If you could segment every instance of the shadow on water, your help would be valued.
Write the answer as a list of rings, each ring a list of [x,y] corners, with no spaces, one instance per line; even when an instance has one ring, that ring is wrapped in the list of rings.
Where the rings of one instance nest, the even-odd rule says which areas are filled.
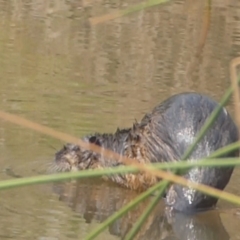
[[[135,239],[146,239],[151,240],[158,239],[165,240],[176,239],[215,240],[219,239],[226,240],[230,238],[221,221],[220,212],[216,210],[195,215],[185,215],[181,213],[172,212],[168,209],[164,207],[164,202],[162,201],[157,206],[151,214],[141,229]],[[118,187],[100,180],[92,179],[94,180],[77,181],[54,185],[54,192],[59,195],[59,200],[65,202],[74,211],[89,224],[95,221],[100,223],[107,219],[112,214],[134,198],[136,193]],[[129,231],[135,222],[140,216],[142,212],[151,200],[149,199],[140,204],[135,208],[109,226],[108,229],[109,233],[123,239]]]

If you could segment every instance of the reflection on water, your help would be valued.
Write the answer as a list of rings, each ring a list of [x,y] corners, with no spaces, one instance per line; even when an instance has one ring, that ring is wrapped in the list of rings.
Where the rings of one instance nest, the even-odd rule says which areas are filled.
[[[221,221],[220,213],[216,211],[209,213],[202,213],[196,216],[187,216],[180,213],[171,213],[168,209],[164,209],[164,203],[160,203],[154,210],[136,237],[136,239],[147,239],[151,240],[160,239],[178,239],[213,240],[221,239],[226,240],[230,238]],[[55,185],[55,192],[60,195],[60,200],[66,202],[74,212],[76,212],[84,219],[86,223],[90,224],[95,221],[102,222],[108,217],[133,199],[136,195],[136,193],[121,189],[119,187],[110,185],[92,180],[84,183],[76,182],[59,185]],[[109,226],[108,230],[111,235],[115,235],[123,239],[132,227],[134,222],[138,219],[143,211],[150,202],[150,198],[140,204],[135,208]]]
[[[27,0],[18,1],[0,0],[0,108],[5,111],[21,115],[29,119],[77,136],[82,136],[91,132],[112,132],[118,127],[129,127],[135,119],[140,119],[143,115],[164,99],[175,93],[186,91],[197,91],[207,93],[218,101],[229,83],[229,63],[231,59],[240,55],[240,2],[236,0],[225,1],[219,0],[211,1],[211,12],[206,11],[205,1],[176,0],[100,24],[92,24],[95,17],[106,18],[106,14],[111,14],[121,9],[125,9],[144,1],[140,0],[107,1],[99,0],[67,0],[49,1]],[[1,194],[0,205],[1,221],[0,239],[81,239],[104,218],[99,212],[99,199],[84,203],[80,196],[76,198],[78,208],[73,211],[63,202],[59,201],[48,185],[7,191]],[[0,121],[0,169],[8,168],[18,175],[27,176],[42,172],[48,162],[52,161],[54,153],[62,144],[58,140]],[[200,220],[176,216],[171,220],[160,210],[153,214],[138,237],[159,235],[167,239],[185,239],[193,234],[199,238],[208,239],[215,234],[221,234],[221,239],[227,235],[225,229],[233,240],[240,237],[238,232],[239,220],[231,215],[212,216],[213,227],[206,219]],[[137,212],[121,219],[98,239],[115,239],[126,234],[132,221],[140,214]],[[118,188],[111,188],[104,198],[110,205],[105,217],[130,200],[130,193]],[[236,171],[227,190],[239,194],[239,171]],[[1,179],[11,178],[6,173],[0,172]],[[220,201],[219,208],[230,207],[225,203]],[[89,183],[87,189],[95,187]],[[182,224],[186,232],[181,230]],[[189,230],[191,225],[195,231]]]

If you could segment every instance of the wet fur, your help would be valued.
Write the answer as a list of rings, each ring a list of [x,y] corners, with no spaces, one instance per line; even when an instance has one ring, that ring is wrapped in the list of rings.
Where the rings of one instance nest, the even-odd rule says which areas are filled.
[[[182,93],[174,96],[166,100],[153,109],[151,113],[145,115],[139,123],[134,123],[132,128],[120,130],[119,129],[113,134],[100,134],[98,133],[84,137],[83,140],[90,143],[94,143],[102,147],[104,153],[105,148],[127,157],[136,159],[140,163],[149,163],[179,160],[187,149],[193,142],[195,137],[205,122],[218,103],[203,95],[194,93]],[[121,160],[117,161],[110,158],[105,158],[102,154],[98,154],[88,150],[84,150],[77,146],[72,144],[67,144],[56,154],[54,166],[54,171],[70,171],[73,167],[78,170],[110,167],[114,167],[122,164]],[[202,140],[198,145],[188,160],[193,161],[208,156],[216,150],[238,140],[237,128],[226,110],[222,109],[220,115]],[[177,210],[184,211],[195,209],[201,209],[215,205],[217,200],[192,189],[173,184],[167,194],[166,202]],[[220,189],[224,189],[232,174],[233,168],[194,168],[187,173],[185,177],[196,182],[206,184]],[[119,174],[108,176],[112,181],[128,188],[141,191],[146,189],[155,184],[159,179],[143,172],[135,174]],[[236,156],[238,151],[228,154],[228,156]]]

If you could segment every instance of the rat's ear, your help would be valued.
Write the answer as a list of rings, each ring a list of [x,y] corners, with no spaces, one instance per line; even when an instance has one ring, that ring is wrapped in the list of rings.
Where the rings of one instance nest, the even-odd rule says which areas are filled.
[[[140,134],[139,125],[138,123],[134,123],[129,136],[131,141],[134,141],[136,144],[136,142],[140,142],[141,138]]]
[[[101,142],[100,141],[96,136],[93,136],[89,138],[89,142],[95,144],[99,146],[101,146]]]

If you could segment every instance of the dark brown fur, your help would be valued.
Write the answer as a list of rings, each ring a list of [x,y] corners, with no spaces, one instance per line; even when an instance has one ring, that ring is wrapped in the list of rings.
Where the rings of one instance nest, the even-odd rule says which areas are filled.
[[[180,160],[186,150],[193,142],[195,137],[209,116],[217,105],[217,103],[204,95],[193,93],[184,93],[173,96],[154,108],[152,112],[144,116],[140,123],[134,123],[132,128],[120,130],[119,129],[113,134],[96,134],[84,137],[83,140],[90,143],[94,143],[105,149],[109,149],[125,157],[133,158],[139,162],[144,164],[149,163]],[[121,160],[117,161],[103,156],[92,151],[82,149],[74,144],[67,144],[56,154],[54,166],[54,171],[64,171],[100,168],[110,167],[114,167],[122,164]],[[220,115],[190,156],[189,161],[194,161],[208,156],[216,150],[238,140],[237,128],[226,110],[222,109]],[[218,200],[188,188],[184,188],[175,184],[169,190],[166,200],[168,204],[181,211],[206,208],[215,205]],[[194,168],[187,173],[185,177],[193,181],[209,185],[223,190],[232,175],[233,167],[227,168]],[[108,178],[120,185],[136,190],[145,190],[160,180],[155,177],[145,173],[139,173],[135,174],[118,174],[109,176]],[[239,152],[234,152],[227,155],[234,156]]]

